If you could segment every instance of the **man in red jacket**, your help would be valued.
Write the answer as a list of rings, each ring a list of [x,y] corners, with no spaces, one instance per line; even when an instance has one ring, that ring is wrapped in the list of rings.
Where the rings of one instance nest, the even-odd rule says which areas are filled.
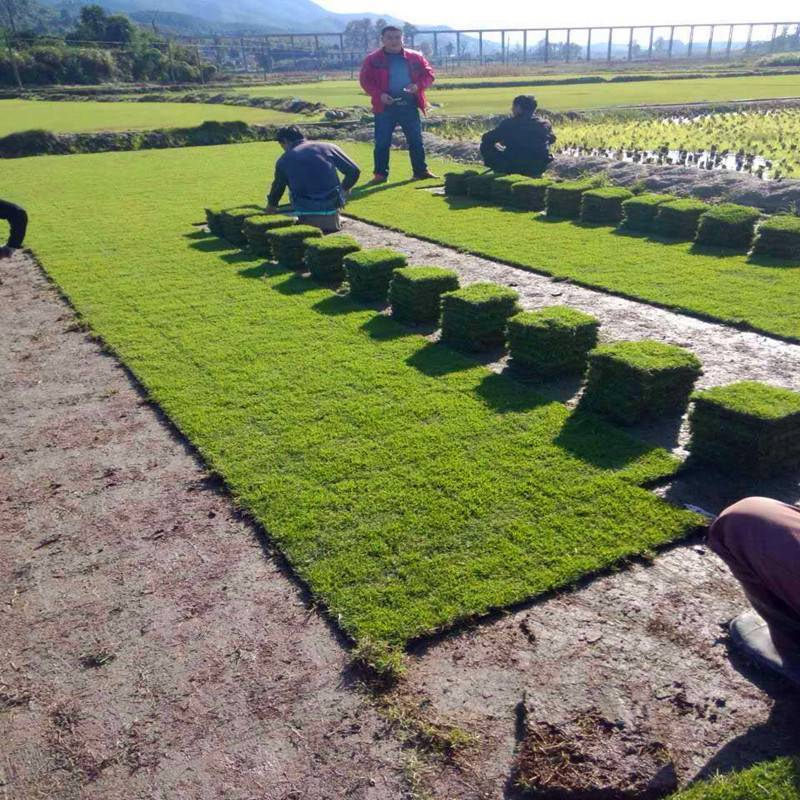
[[[387,181],[389,169],[389,153],[394,130],[399,124],[408,144],[414,179],[435,178],[426,165],[419,112],[426,109],[425,89],[433,83],[435,78],[432,68],[421,53],[404,48],[402,31],[394,26],[386,26],[381,33],[382,47],[366,56],[360,71],[360,85],[371,98],[375,119],[374,184]]]

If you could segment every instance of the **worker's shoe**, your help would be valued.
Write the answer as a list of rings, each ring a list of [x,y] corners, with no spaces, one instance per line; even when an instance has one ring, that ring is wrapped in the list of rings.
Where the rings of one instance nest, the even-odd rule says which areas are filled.
[[[759,665],[775,671],[800,687],[800,642],[794,649],[783,649],[779,651],[776,647],[766,621],[755,610],[748,610],[731,621],[730,626],[731,639],[734,645]]]
[[[386,174],[378,173],[374,173],[373,178],[369,181],[367,185],[376,185],[385,183],[388,181],[388,177]]]
[[[412,176],[414,180],[437,179],[439,176],[433,173],[429,170],[425,170],[424,172],[416,173]]]

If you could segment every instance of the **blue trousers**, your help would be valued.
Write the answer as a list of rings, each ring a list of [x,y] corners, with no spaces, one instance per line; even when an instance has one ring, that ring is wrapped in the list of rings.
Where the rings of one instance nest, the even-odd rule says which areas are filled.
[[[406,106],[387,106],[383,112],[375,114],[374,121],[375,142],[374,157],[374,170],[376,174],[389,175],[389,156],[393,133],[397,126],[401,127],[407,143],[414,175],[427,172],[419,111],[417,107],[413,105]]]

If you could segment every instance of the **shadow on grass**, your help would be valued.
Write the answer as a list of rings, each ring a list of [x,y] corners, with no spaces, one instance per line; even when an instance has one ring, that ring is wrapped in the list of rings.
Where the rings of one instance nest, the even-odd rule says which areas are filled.
[[[201,240],[214,238],[215,239],[217,238],[209,231],[204,229],[202,230],[197,230],[190,233],[183,234],[184,238],[192,240]]]
[[[523,369],[516,365],[512,357],[508,362],[502,374],[549,399],[565,404],[576,398],[583,384],[584,378],[581,374],[552,378],[540,378],[531,376]]]
[[[740,257],[745,255],[745,251],[734,248],[727,248],[705,244],[695,242],[690,245],[689,252],[694,255],[701,255],[707,257],[721,259],[735,257]]]
[[[286,269],[274,262],[264,261],[262,263],[238,270],[238,274],[245,278],[258,279],[278,276],[286,273]]]
[[[363,306],[358,305],[351,299],[349,295],[341,295],[335,294],[317,302],[311,307],[318,312],[330,316],[338,316],[363,310]]]
[[[238,247],[222,239],[215,237],[205,237],[196,239],[189,244],[190,248],[203,252],[219,252],[235,250],[239,252]],[[191,235],[185,235],[186,238],[192,238]]]
[[[800,259],[781,259],[769,256],[761,255],[752,255],[747,258],[747,264],[753,266],[777,269],[796,269],[800,268]]]
[[[418,330],[401,325],[390,316],[386,314],[379,313],[373,316],[361,326],[361,330],[365,332],[369,337],[377,341],[389,341],[417,334]]]
[[[397,182],[390,182],[373,185],[364,184],[362,187],[355,186],[351,193],[351,198],[355,200],[366,197],[376,193],[404,186],[414,182],[414,179],[410,178],[405,180]]]
[[[298,295],[304,294],[311,291],[315,291],[320,288],[315,282],[296,273],[287,275],[286,279],[273,285],[273,288],[280,293],[287,296]]]
[[[490,372],[475,389],[475,394],[491,409],[501,414],[526,412],[538,407],[553,402],[531,388],[513,380],[504,374]]]
[[[220,260],[221,260],[228,264],[237,264],[246,262],[263,261],[263,257],[240,250],[236,250],[233,252],[229,252],[220,256]]]
[[[405,363],[430,377],[438,377],[473,368],[477,365],[476,361],[438,342],[430,342],[406,359]]]

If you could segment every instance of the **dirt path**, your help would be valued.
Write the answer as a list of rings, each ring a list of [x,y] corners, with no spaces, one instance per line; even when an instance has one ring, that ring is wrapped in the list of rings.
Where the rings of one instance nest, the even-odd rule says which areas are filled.
[[[404,797],[403,753],[369,699],[351,684],[345,647],[267,551],[256,529],[238,516],[228,497],[215,486],[187,446],[132,385],[125,371],[73,326],[73,316],[31,261],[0,261],[0,475],[0,760],[0,797],[21,799],[115,798],[317,800],[349,797],[373,800]]]

